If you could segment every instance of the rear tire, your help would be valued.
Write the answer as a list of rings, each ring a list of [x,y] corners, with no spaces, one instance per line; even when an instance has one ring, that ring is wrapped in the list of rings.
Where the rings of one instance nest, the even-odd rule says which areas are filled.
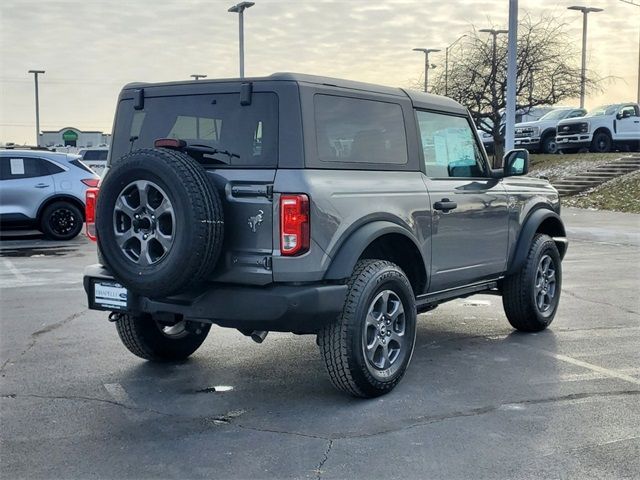
[[[363,260],[358,262],[349,281],[349,288],[342,314],[318,333],[318,342],[323,359],[332,383],[337,389],[358,397],[374,397],[390,392],[403,377],[412,355],[416,337],[416,309],[414,295],[411,285],[403,271],[391,262],[379,260]]]
[[[166,361],[177,361],[186,359],[200,347],[208,335],[211,325],[203,324],[189,325],[190,322],[183,320],[173,325],[160,323],[147,314],[136,316],[124,313],[116,322],[116,328],[122,342],[128,350],[138,357],[148,360],[161,362]]]
[[[74,238],[81,232],[83,225],[83,215],[80,209],[75,205],[67,201],[56,201],[46,207],[43,211],[40,218],[40,228],[46,238],[53,240],[69,240]]]
[[[553,239],[547,235],[538,234],[534,238],[524,265],[518,273],[505,278],[502,290],[503,305],[508,321],[515,329],[526,332],[536,332],[547,328],[554,319],[559,303],[561,288],[562,276],[560,255]]]

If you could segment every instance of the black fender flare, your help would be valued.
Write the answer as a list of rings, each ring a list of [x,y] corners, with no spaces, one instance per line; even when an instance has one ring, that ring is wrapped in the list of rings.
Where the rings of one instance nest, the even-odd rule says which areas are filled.
[[[428,264],[425,261],[422,251],[419,244],[412,234],[407,229],[390,221],[378,220],[366,224],[360,227],[351,234],[339,247],[324,277],[327,280],[340,280],[350,277],[358,260],[367,247],[375,240],[380,237],[390,233],[394,233],[402,235],[408,239],[414,244],[422,259],[425,270]]]
[[[548,127],[540,134],[541,142],[547,136],[552,134],[555,137],[557,133],[555,127]]]
[[[529,250],[532,241],[541,224],[550,219],[556,232],[552,237],[556,243],[563,248],[559,248],[561,259],[564,258],[568,245],[565,228],[560,216],[553,211],[546,208],[538,208],[528,215],[520,231],[516,245],[512,253],[508,264],[507,275],[515,273],[519,271],[525,263]]]

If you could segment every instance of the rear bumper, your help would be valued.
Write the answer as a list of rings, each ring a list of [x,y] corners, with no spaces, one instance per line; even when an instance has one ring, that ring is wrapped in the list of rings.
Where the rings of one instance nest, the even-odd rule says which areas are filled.
[[[196,292],[159,299],[153,299],[128,292],[127,311],[134,313],[172,313],[182,315],[186,318],[244,330],[256,330],[279,331],[299,333],[314,333],[342,312],[347,292],[347,285],[314,283],[302,285],[278,284],[262,287],[245,286],[229,284],[209,284]],[[89,301],[93,295],[92,279],[107,280],[114,279],[102,265],[93,265],[86,268],[84,274],[84,287]]]

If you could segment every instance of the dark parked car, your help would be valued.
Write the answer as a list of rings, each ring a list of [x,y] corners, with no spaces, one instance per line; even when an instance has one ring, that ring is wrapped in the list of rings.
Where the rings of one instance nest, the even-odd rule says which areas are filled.
[[[99,192],[90,191],[87,217],[89,232],[97,235],[100,263],[86,269],[84,281],[90,308],[108,311],[126,348],[142,358],[162,361],[184,359],[203,343],[212,324],[235,328],[261,343],[269,330],[315,335],[333,385],[355,396],[369,397],[387,393],[400,381],[410,361],[415,343],[417,315],[450,300],[478,293],[501,294],[508,321],[518,330],[533,332],[546,328],[554,318],[560,297],[562,259],[568,247],[557,192],[546,180],[527,177],[528,153],[519,149],[506,154],[503,169],[491,169],[467,110],[453,100],[429,94],[329,78],[285,73],[262,78],[128,85],[120,92],[108,168]]]

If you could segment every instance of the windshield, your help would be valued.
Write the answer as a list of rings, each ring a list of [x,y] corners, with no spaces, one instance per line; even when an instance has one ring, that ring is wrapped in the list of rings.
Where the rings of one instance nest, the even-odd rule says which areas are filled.
[[[558,110],[553,110],[549,112],[540,118],[540,120],[559,120],[564,118],[571,110],[569,109],[556,109]]]
[[[229,156],[222,153],[213,155],[231,166],[248,166],[271,167],[277,165],[278,115],[278,96],[274,93],[253,93],[250,105],[241,106],[239,93],[226,93],[222,94],[191,95],[145,98],[143,110],[134,110],[132,100],[123,100],[120,104],[116,118],[116,126],[112,143],[112,161],[133,150],[144,148],[153,148],[155,140],[163,138],[181,139],[191,145],[207,146],[222,152],[229,152]]]
[[[584,116],[589,117],[607,115],[611,115],[615,113],[620,106],[619,104],[615,104],[611,105],[606,105],[600,106],[592,110]]]

